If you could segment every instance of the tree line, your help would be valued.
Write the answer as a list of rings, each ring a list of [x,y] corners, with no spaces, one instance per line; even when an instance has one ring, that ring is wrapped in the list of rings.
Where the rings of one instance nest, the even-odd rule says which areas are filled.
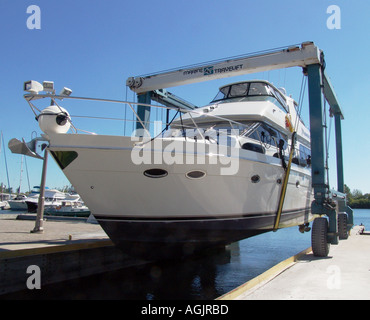
[[[346,193],[347,197],[347,201],[348,205],[352,208],[363,208],[370,209],[370,194],[368,193],[364,194],[363,195],[361,191],[357,189],[353,189],[352,192],[350,189],[346,184],[344,187],[344,192]]]

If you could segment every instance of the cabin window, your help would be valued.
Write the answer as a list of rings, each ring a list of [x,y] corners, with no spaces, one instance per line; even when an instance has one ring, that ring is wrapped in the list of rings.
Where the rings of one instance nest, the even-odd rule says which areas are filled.
[[[217,95],[216,96],[213,100],[214,101],[219,101],[223,100],[227,98],[230,87],[231,86],[229,86],[221,88]]]
[[[179,124],[172,125],[170,129],[163,134],[163,137],[168,138],[179,137],[183,137],[199,139],[201,138],[200,131],[207,140],[207,137],[215,139],[219,136],[221,130],[221,134],[227,133],[228,135],[233,134],[242,135],[246,133],[250,129],[254,122],[246,121],[242,121],[240,124],[221,121],[216,123],[199,123],[197,128],[189,128],[185,127],[183,130]]]
[[[280,105],[278,105],[279,108],[283,107],[284,110],[282,111],[288,111],[288,109],[285,98],[283,97],[279,91],[275,90],[274,89],[275,95],[275,96]]]
[[[273,103],[286,113],[288,109],[284,96],[276,89],[267,83],[263,82],[244,82],[242,83],[238,83],[227,86],[221,88],[219,92],[216,96],[211,103],[220,103],[232,100],[233,101],[270,101]]]
[[[251,83],[249,88],[248,95],[251,96],[272,96],[271,88],[266,84],[256,82],[258,83]]]
[[[275,129],[264,123],[255,123],[254,126],[251,126],[252,128],[253,129],[248,131],[250,132],[246,132],[245,137],[247,137],[255,140],[262,143],[265,148],[268,149],[271,147],[279,148],[279,141],[283,139],[284,143],[283,149],[285,150],[287,147],[287,142],[286,144],[287,139],[285,135],[281,134],[280,132]]]
[[[305,146],[301,144],[300,143],[299,150],[299,161],[303,166],[310,165],[311,156],[311,152],[310,149]]]
[[[248,93],[249,83],[240,83],[242,84],[237,84],[230,86],[230,92],[229,90],[228,98],[239,97],[243,97],[248,95]]]

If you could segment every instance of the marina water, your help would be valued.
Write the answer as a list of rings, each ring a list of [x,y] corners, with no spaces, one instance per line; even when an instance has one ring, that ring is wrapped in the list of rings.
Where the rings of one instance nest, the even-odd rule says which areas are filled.
[[[118,299],[127,300],[131,299],[150,300],[183,299],[195,300],[214,299],[255,277],[282,261],[311,246],[311,233],[300,234],[297,227],[293,227],[279,230],[275,232],[270,232],[234,243],[224,249],[218,249],[198,257],[194,257],[179,261],[159,262],[140,267],[130,268],[51,285],[43,286],[40,290],[36,290],[13,294],[11,298],[34,299]],[[354,209],[354,225],[364,224],[366,230],[370,230],[370,209]]]

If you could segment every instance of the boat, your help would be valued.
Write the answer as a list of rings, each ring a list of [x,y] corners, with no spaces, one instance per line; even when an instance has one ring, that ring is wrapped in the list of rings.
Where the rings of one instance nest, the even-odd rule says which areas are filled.
[[[10,207],[10,210],[17,211],[23,211],[28,210],[27,204],[26,201],[29,197],[32,199],[40,193],[40,187],[38,186],[34,186],[30,193],[28,195],[22,194],[18,194],[13,200],[9,200],[8,202]]]
[[[62,200],[66,199],[67,197],[71,197],[71,195],[67,193],[65,193],[55,189],[47,189],[46,188],[44,198],[45,196],[44,205],[45,210],[49,207],[62,205],[61,204]],[[27,206],[27,209],[29,213],[36,213],[38,208],[39,196],[40,196],[39,192],[31,195],[24,200]],[[73,196],[74,199],[80,196]]]
[[[13,194],[5,193],[1,192],[0,195],[0,210],[6,210],[10,208],[9,206],[9,202],[10,200],[15,198],[15,195]]]
[[[8,205],[9,206],[7,201],[0,201],[0,210],[4,210],[8,209]]]
[[[10,210],[16,211],[20,211],[27,210],[27,205],[25,202],[25,201],[27,198],[27,196],[22,194],[18,194],[13,200],[9,200],[8,202]]]
[[[44,214],[46,215],[55,216],[61,216],[84,217],[89,217],[90,213],[90,211],[88,207],[84,204],[83,200],[79,197],[75,197],[71,198],[67,198],[61,201],[60,200],[60,204],[55,204],[46,206],[44,210]]]
[[[306,227],[313,218],[310,207],[313,197],[311,185],[310,132],[299,116],[297,103],[282,90],[265,80],[251,80],[223,85],[216,96],[208,105],[192,110],[180,110],[163,132],[153,138],[142,119],[138,118],[144,129],[133,137],[79,133],[67,133],[71,125],[67,120],[54,130],[56,120],[51,115],[69,117],[69,113],[58,105],[46,108],[45,115],[39,118],[39,124],[49,142],[49,151],[71,183],[76,188],[95,217],[112,241],[127,254],[147,259],[155,259],[179,257],[210,247],[224,245],[266,232],[292,226]],[[67,122],[65,130],[60,129]]]

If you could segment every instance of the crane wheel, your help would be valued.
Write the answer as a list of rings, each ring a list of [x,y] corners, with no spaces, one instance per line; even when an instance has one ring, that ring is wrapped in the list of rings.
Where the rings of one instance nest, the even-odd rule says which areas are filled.
[[[312,249],[314,256],[321,257],[325,257],[328,255],[330,248],[330,244],[327,240],[328,226],[328,221],[327,219],[323,217],[318,217],[320,218],[317,218],[313,221],[311,237]]]
[[[347,215],[345,212],[341,212],[339,213],[338,214],[338,229],[339,239],[342,240],[348,239],[349,233],[348,235],[347,224]]]

